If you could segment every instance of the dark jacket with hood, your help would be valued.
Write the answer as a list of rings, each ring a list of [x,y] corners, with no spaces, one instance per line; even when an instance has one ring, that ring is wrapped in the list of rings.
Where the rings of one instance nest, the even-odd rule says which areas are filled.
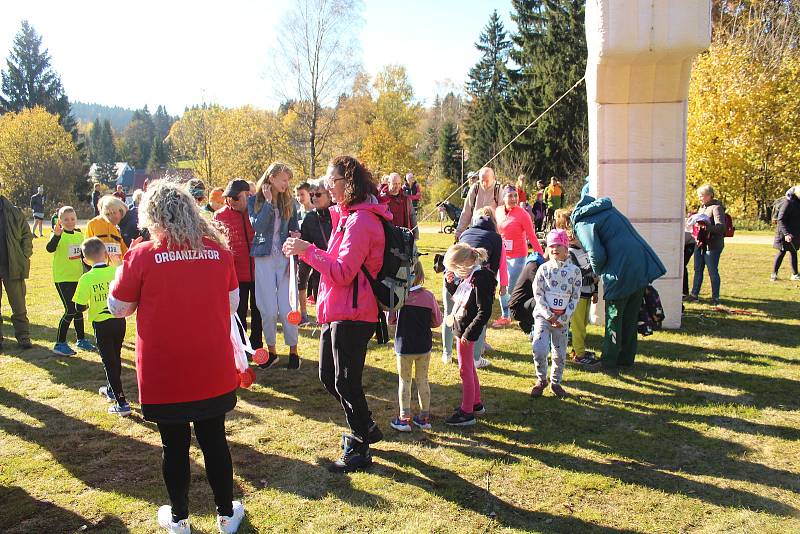
[[[593,271],[600,275],[603,282],[604,300],[614,300],[625,298],[642,289],[666,273],[666,269],[654,251],[623,214],[613,206],[610,198],[606,197],[595,199],[588,195],[581,198],[571,216],[572,227],[583,248],[587,251]]]
[[[493,273],[497,274],[499,270],[503,245],[502,238],[496,230],[496,228],[491,219],[487,217],[480,217],[477,222],[462,233],[459,242],[468,244],[474,248],[484,248],[488,254],[488,259],[487,266]]]
[[[786,201],[782,205],[780,211],[777,215],[777,228],[773,247],[780,250],[792,251],[800,249],[800,200],[795,194],[795,188],[790,188],[786,194]],[[791,243],[786,242],[785,235],[791,235],[793,239]]]

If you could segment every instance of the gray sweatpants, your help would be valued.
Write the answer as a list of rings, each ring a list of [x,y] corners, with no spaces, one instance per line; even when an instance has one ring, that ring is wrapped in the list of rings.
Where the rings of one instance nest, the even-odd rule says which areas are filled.
[[[277,332],[277,324],[279,317],[283,328],[284,341],[287,346],[296,346],[298,342],[298,326],[288,323],[288,314],[291,310],[289,299],[289,261],[284,255],[274,253],[269,256],[255,257],[255,280],[256,302],[262,318],[263,332],[267,345],[272,346],[276,344]]]
[[[547,380],[548,358],[552,348],[553,358],[553,364],[551,372],[551,383],[560,384],[566,360],[568,324],[560,328],[554,328],[542,317],[536,316],[533,330],[531,335],[534,360],[536,371],[537,380],[543,382]]]

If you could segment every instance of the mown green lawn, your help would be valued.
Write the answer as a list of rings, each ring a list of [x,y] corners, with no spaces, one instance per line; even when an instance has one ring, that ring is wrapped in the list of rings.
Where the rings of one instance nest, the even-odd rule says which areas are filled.
[[[493,367],[479,371],[488,412],[476,427],[453,431],[441,421],[461,399],[457,366],[441,364],[438,335],[431,367],[434,431],[399,435],[387,427],[396,410],[395,358],[388,347],[371,346],[365,380],[370,406],[388,438],[373,448],[375,464],[370,472],[345,476],[329,474],[325,467],[337,454],[344,421],[340,407],[324,392],[316,377],[317,342],[307,329],[301,339],[302,369],[294,374],[279,368],[258,372],[258,385],[240,394],[239,404],[227,421],[235,469],[235,495],[244,501],[248,515],[241,532],[696,532],[800,532],[800,347],[800,283],[767,282],[773,253],[768,245],[730,245],[723,252],[723,304],[749,314],[720,314],[701,304],[688,306],[681,331],[660,332],[641,341],[636,367],[616,377],[567,369],[564,384],[573,395],[563,401],[549,395],[534,401],[528,395],[534,376],[529,342],[517,328],[490,331]],[[98,354],[82,353],[70,359],[50,355],[61,306],[50,280],[49,259],[42,239],[37,239],[29,288],[29,314],[37,347],[22,354],[8,338],[0,363],[0,532],[157,532],[155,513],[168,500],[161,478],[159,438],[154,426],[136,414],[127,420],[109,416],[97,390],[105,378]],[[215,532],[213,503],[198,448],[193,448],[191,504],[194,532]],[[136,400],[132,348],[134,322],[130,320],[123,380],[132,401]],[[421,248],[426,252],[443,251],[451,237],[423,233]],[[431,271],[432,254],[424,257],[431,289],[438,295],[442,278]],[[590,347],[598,348],[600,329],[591,328]],[[12,333],[4,299],[5,333]],[[198,284],[198,305],[202,305],[202,283]],[[175,332],[179,335],[205,335],[201,332]]]

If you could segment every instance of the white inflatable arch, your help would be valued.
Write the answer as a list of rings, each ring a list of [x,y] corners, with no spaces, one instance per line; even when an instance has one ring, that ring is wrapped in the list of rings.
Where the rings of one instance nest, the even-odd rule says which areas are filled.
[[[680,328],[683,266],[683,239],[685,208],[686,137],[688,85],[693,58],[709,46],[711,34],[711,0],[587,0],[586,21],[588,56],[586,77],[590,139],[590,195],[611,197],[615,206],[626,215],[655,250],[668,270],[666,275],[655,283],[666,312],[665,328]]]

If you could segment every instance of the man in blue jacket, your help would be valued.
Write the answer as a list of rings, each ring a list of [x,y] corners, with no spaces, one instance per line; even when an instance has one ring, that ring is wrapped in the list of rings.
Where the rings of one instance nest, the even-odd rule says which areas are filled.
[[[606,197],[596,199],[586,194],[576,206],[571,216],[571,223],[575,234],[588,254],[592,269],[602,278],[605,303],[605,336],[601,360],[583,367],[588,371],[607,370],[614,372],[618,366],[629,366],[633,364],[637,348],[637,320],[645,289],[652,281],[664,275],[666,270],[658,256],[622,213],[612,206],[611,199]]]

